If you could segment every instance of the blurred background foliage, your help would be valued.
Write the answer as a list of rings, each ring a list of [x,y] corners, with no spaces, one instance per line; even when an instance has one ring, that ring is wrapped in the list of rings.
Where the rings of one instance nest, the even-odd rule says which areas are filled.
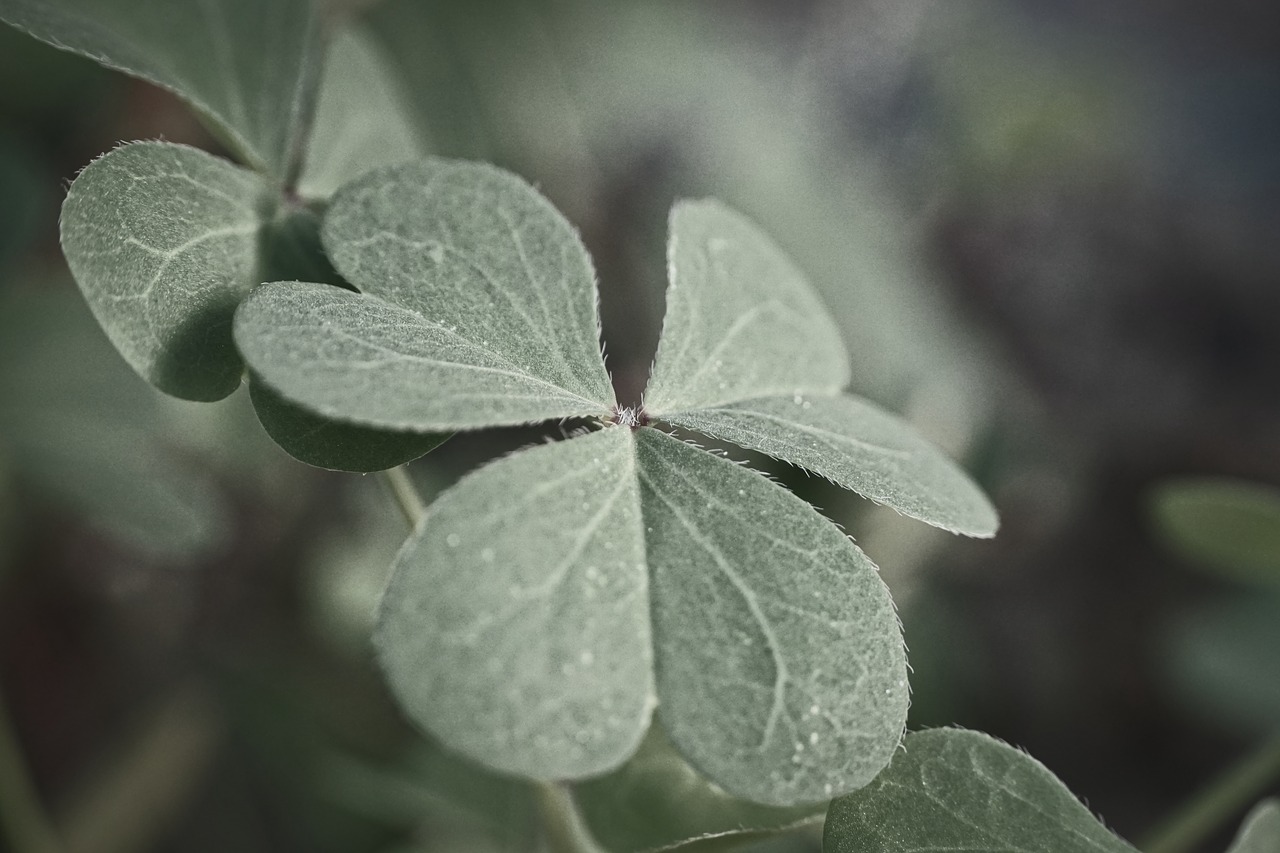
[[[971,469],[1001,509],[1004,528],[993,542],[961,541],[905,521],[767,460],[755,460],[841,523],[880,565],[899,603],[914,670],[912,727],[957,723],[1026,747],[1124,835],[1135,839],[1220,770],[1280,727],[1280,577],[1276,551],[1280,457],[1280,14],[1266,4],[1080,0],[705,0],[386,0],[362,5],[435,153],[494,161],[531,179],[579,226],[598,266],[609,364],[624,399],[639,394],[656,343],[663,302],[666,213],[675,197],[717,195],[758,219],[810,274],[841,322],[854,357],[854,390],[906,415]],[[171,96],[0,28],[0,691],[39,795],[72,851],[408,851],[528,849],[531,796],[521,785],[468,768],[413,733],[398,716],[372,667],[367,636],[388,563],[406,529],[376,479],[320,473],[289,460],[262,435],[243,393],[213,406],[164,399],[129,371],[94,324],[59,258],[56,222],[62,191],[80,167],[121,140],[159,137],[219,149],[193,116]],[[657,823],[717,829],[797,817],[753,814],[704,790],[677,799],[688,770],[653,741],[629,768],[580,792],[590,819],[623,809],[596,832],[621,850],[662,843]],[[479,462],[547,432],[507,430],[458,437],[411,468],[427,495]],[[782,844],[815,850],[817,835],[802,829]]]

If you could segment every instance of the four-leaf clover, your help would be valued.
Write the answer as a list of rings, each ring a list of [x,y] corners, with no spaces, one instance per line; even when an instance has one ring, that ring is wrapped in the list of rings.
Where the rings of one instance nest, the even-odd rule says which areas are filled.
[[[437,499],[400,552],[381,608],[376,637],[381,665],[407,714],[453,749],[499,770],[539,779],[575,779],[599,774],[626,761],[644,736],[654,711],[673,743],[693,765],[731,794],[776,805],[822,800],[865,784],[887,763],[903,732],[908,701],[905,653],[894,607],[875,567],[846,535],[802,500],[758,473],[685,442],[657,425],[695,430],[791,462],[909,515],[955,532],[988,537],[997,525],[993,509],[969,479],[900,420],[840,391],[848,380],[848,358],[835,325],[794,265],[753,224],[715,201],[681,202],[670,217],[668,314],[642,408],[619,407],[602,359],[593,267],[574,229],[543,197],[514,175],[487,165],[432,159],[372,171],[337,192],[323,222],[323,244],[336,269],[359,293],[316,283],[275,282],[255,290],[236,312],[235,340],[256,379],[289,402],[330,420],[414,435],[574,418],[587,419],[599,429],[511,454],[471,473]]]

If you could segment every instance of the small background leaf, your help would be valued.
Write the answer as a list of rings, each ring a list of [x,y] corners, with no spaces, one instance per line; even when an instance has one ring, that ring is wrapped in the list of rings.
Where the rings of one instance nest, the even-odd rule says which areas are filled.
[[[672,209],[668,251],[669,277],[666,316],[644,405],[652,415],[707,407],[765,395],[839,391],[849,382],[848,356],[833,320],[801,273],[776,244],[753,223],[716,201],[682,201]]]
[[[1057,778],[1035,759],[982,733],[953,729],[936,729],[911,734],[888,768],[867,787],[832,802],[828,812],[824,840],[825,853],[915,853],[926,850],[995,850],[1019,853],[1136,853],[1134,848],[1110,832]]]
[[[797,396],[760,398],[720,407],[665,416],[663,420],[756,450],[811,471],[908,516],[954,532],[984,537],[993,535],[998,524],[994,508],[968,476],[905,422],[852,396]]]
[[[62,245],[69,265],[96,318],[125,359],[140,375],[167,393],[186,399],[208,401],[223,398],[239,387],[243,367],[231,339],[231,320],[237,304],[256,282],[257,241],[264,184],[256,175],[197,149],[164,143],[135,143],[118,148],[90,164],[73,183],[62,209]]]
[[[1280,849],[1280,800],[1272,799],[1261,802],[1246,817],[1239,834],[1226,853],[1274,853]]]
[[[307,198],[328,198],[342,185],[371,169],[417,158],[426,154],[426,148],[410,121],[410,102],[375,39],[365,29],[349,29],[337,34],[329,48],[298,192]]]
[[[729,794],[778,806],[820,801],[867,784],[884,766],[899,742],[906,718],[908,695],[905,653],[893,604],[871,561],[836,527],[801,500],[757,473],[646,427],[637,432],[637,458],[652,588],[651,599],[661,722],[682,755]]]
[[[1158,533],[1170,549],[1201,567],[1247,581],[1280,583],[1280,488],[1241,480],[1202,478],[1189,478],[1164,483],[1153,493],[1151,506]]]
[[[279,446],[296,459],[310,465],[331,470],[362,473],[388,469],[415,459],[431,451],[445,441],[450,435],[409,433],[373,429],[329,420],[291,403],[258,381],[252,381],[250,388],[254,409],[265,431]]]
[[[181,96],[212,121],[223,137],[254,166],[279,179],[284,179],[297,150],[310,110],[321,62],[320,28],[311,0],[167,0],[157,3],[141,3],[136,0],[0,0],[0,18],[50,44],[88,56],[101,64],[155,83]]]
[[[618,770],[606,776],[578,784],[573,794],[594,837],[615,853],[634,853],[664,849],[679,845],[682,851],[728,849],[754,839],[774,834],[821,814],[822,807],[772,808],[737,799],[725,794],[693,770],[671,745],[660,725],[653,725],[636,755]],[[686,844],[701,837],[706,841]]]
[[[397,558],[395,572],[384,597],[376,637],[380,661],[394,693],[411,718],[436,736],[448,747],[497,770],[537,779],[573,779],[600,773],[620,765],[633,753],[648,726],[654,700],[644,557],[630,433],[625,428],[609,428],[586,436],[524,450],[477,470],[439,497]]]

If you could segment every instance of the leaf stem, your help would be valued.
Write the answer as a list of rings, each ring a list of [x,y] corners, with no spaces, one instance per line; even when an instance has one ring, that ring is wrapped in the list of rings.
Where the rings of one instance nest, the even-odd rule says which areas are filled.
[[[0,791],[4,792],[0,797],[0,838],[7,838],[10,848],[19,853],[62,853],[62,845],[51,821],[41,805],[5,704],[0,695]]]
[[[1184,853],[1193,849],[1227,820],[1263,794],[1270,783],[1280,776],[1280,733],[1277,733],[1246,757],[1228,769],[1149,833],[1141,849],[1149,853]]]
[[[404,465],[382,471],[383,478],[397,504],[411,528],[416,528],[418,524],[425,514],[425,506]]]
[[[596,842],[585,825],[570,792],[563,783],[539,782],[536,786],[536,797],[547,850],[551,853],[604,853],[604,849]]]

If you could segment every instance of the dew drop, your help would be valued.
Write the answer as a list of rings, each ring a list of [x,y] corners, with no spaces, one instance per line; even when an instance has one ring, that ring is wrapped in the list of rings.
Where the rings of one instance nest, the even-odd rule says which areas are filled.
[[[810,707],[809,712],[810,716],[816,716],[820,714],[820,708],[816,703]]]
[[[584,650],[580,656],[580,662],[585,666],[591,666],[594,662],[594,654],[589,650]]]
[[[492,563],[495,558],[495,554],[494,549],[487,547],[481,550],[480,555],[481,560],[487,563]]]
[[[819,736],[817,732],[811,732],[808,739],[810,745],[816,745],[819,740]]]
[[[796,405],[802,405],[804,402],[803,396],[797,392],[793,397],[793,403]]]
[[[451,533],[446,536],[446,543],[449,548],[457,548],[461,540],[459,535],[455,533]]]
[[[830,783],[826,783],[824,786],[824,794],[829,797],[833,794],[833,785]]]

